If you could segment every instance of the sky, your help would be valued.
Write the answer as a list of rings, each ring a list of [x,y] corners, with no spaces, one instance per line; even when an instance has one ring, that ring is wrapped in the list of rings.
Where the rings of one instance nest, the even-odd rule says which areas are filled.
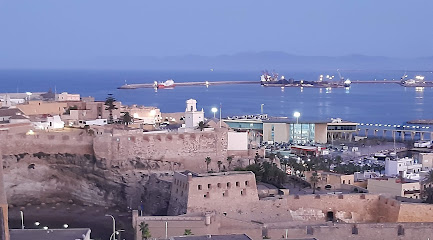
[[[79,0],[69,1],[47,0],[28,0],[12,1],[0,0],[0,63],[7,61],[18,62],[22,59],[32,59],[36,61],[43,61],[67,59],[80,59],[105,56],[166,56],[197,55],[212,56],[245,52],[280,51],[296,55],[319,56],[338,56],[354,54],[395,57],[414,57],[433,56],[433,18],[431,14],[433,7],[433,0],[331,0],[327,1],[319,0],[302,1],[288,0],[257,1],[253,0],[221,0],[215,1],[193,0],[164,0],[154,1],[132,0],[127,1],[109,0]]]

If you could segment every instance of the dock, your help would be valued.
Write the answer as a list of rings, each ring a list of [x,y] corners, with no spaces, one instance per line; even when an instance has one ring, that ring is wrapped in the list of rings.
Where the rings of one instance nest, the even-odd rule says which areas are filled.
[[[230,84],[232,85],[245,84],[261,84],[261,82],[259,81],[203,81],[199,82],[178,82],[174,85],[177,87],[192,86],[203,86],[222,85],[226,85]],[[356,80],[351,82],[351,84],[397,84],[404,87],[433,87],[433,82],[427,82],[423,84],[402,84],[401,81],[391,80],[388,81],[384,80]],[[334,88],[345,87],[334,83],[332,84],[315,85],[301,84],[271,84],[265,86],[267,87],[296,87],[325,88],[329,87]],[[125,84],[117,88],[119,89],[128,89],[151,88],[156,88],[154,83],[141,83],[136,84]]]
[[[217,85],[238,84],[260,84],[260,82],[256,81],[215,81],[213,82],[207,81],[203,82],[178,82],[174,85],[177,87],[188,86],[206,86]],[[117,88],[120,89],[129,89],[150,88],[155,88],[155,87],[154,83],[145,83],[141,84],[126,84],[119,87]]]

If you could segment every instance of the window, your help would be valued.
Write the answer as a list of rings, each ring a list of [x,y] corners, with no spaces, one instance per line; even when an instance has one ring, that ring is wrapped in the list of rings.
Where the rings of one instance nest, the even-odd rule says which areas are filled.
[[[227,184],[227,188],[230,188],[231,187],[231,183],[229,181]]]
[[[239,187],[240,185],[240,183],[238,182],[236,182],[236,187]]]
[[[198,190],[202,190],[202,186],[200,185],[198,185]]]
[[[249,186],[249,181],[245,181],[245,186]]]
[[[217,183],[217,187],[220,188],[221,188],[221,183]]]
[[[241,193],[242,196],[245,196],[246,194],[246,189],[242,189],[240,193]]]
[[[211,184],[208,184],[208,189],[211,189]]]
[[[345,184],[345,180],[343,180],[343,184]]]
[[[348,180],[348,184],[351,184],[350,180]]]

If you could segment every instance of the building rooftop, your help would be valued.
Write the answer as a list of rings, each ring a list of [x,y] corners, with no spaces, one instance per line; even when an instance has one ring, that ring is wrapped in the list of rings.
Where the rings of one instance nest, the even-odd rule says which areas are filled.
[[[194,178],[197,177],[205,177],[222,176],[234,175],[247,174],[254,174],[250,171],[232,171],[224,172],[210,173],[206,173],[200,174],[193,172],[187,170],[187,171],[180,172],[180,174],[187,175],[190,173],[191,173]]]
[[[10,230],[10,239],[15,240],[30,240],[28,239],[37,240],[82,240],[86,239],[86,235],[90,235],[90,229],[86,228],[78,229],[50,229],[46,230],[42,229],[14,229]]]
[[[218,240],[250,240],[252,239],[245,234],[238,234],[234,235],[213,235],[195,236],[182,236],[169,238],[172,240],[207,240],[211,239]]]
[[[20,114],[24,114],[17,108],[0,108],[0,117],[4,117],[13,116]]]

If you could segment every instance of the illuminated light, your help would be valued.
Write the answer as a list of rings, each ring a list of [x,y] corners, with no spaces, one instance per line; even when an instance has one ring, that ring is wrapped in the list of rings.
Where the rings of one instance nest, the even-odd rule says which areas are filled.
[[[26,95],[31,96],[33,94],[30,92],[26,92]]]
[[[393,127],[396,127],[396,125],[393,125]]]
[[[397,125],[397,127],[400,127],[400,125]]]
[[[214,113],[218,112],[218,109],[215,107],[214,107],[210,110]]]
[[[426,127],[426,129],[429,129],[431,127]]]
[[[40,221],[39,223],[38,221],[34,223],[36,225],[34,226],[39,226],[40,225]]]
[[[64,224],[63,227],[64,228],[68,228],[70,226],[68,224]]]
[[[44,226],[43,228],[44,230],[48,230],[48,226]]]
[[[209,82],[207,81],[204,83],[207,85],[209,85]]]
[[[35,134],[33,130],[29,130],[26,134],[27,135],[34,135]]]
[[[299,113],[301,112],[294,112],[293,116],[297,118],[299,118],[301,114]]]
[[[365,124],[361,123],[359,124],[362,126]]]

